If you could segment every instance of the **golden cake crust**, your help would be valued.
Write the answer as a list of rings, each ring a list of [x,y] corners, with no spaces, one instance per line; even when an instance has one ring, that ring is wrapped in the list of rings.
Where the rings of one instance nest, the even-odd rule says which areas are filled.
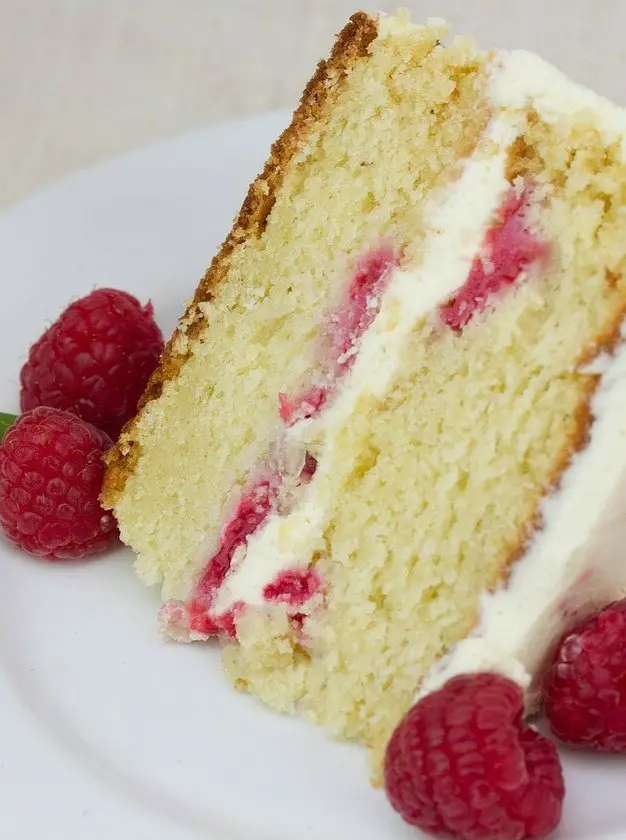
[[[378,34],[377,19],[363,12],[356,12],[339,34],[329,58],[320,62],[315,73],[307,85],[290,124],[272,146],[269,158],[263,171],[252,183],[231,231],[214,258],[197,288],[194,297],[165,348],[160,364],[151,377],[140,401],[138,414],[125,426],[117,443],[107,454],[105,459],[107,464],[102,493],[102,504],[108,508],[114,507],[136,465],[139,456],[140,446],[134,435],[137,421],[146,405],[161,395],[164,383],[176,377],[192,352],[190,348],[206,326],[203,315],[197,305],[211,300],[214,288],[227,278],[231,255],[235,247],[250,238],[257,238],[262,234],[287,168],[316,123],[323,119],[328,110],[333,95],[351,68],[368,53],[369,46]],[[177,348],[177,340],[183,333],[191,342],[183,354]]]

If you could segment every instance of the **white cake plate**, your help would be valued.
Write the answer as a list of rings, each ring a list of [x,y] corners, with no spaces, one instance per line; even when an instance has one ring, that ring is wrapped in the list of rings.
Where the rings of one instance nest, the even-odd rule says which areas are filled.
[[[329,741],[323,733],[299,721],[273,715],[250,698],[232,692],[221,675],[218,652],[212,646],[176,646],[163,643],[156,626],[157,593],[144,590],[133,576],[131,552],[124,551],[87,563],[54,565],[38,562],[0,543],[0,837],[10,840],[112,840],[199,840],[415,840],[419,836],[391,811],[382,792],[370,788],[362,749]],[[283,113],[217,127],[122,157],[70,178],[0,214],[0,411],[17,411],[19,370],[30,344],[71,299],[99,286],[115,286],[154,300],[158,320],[168,332],[229,227],[249,181],[261,167],[270,143],[288,119]],[[606,840],[626,837],[626,759],[564,754],[568,791],[565,818],[557,837],[569,840]]]

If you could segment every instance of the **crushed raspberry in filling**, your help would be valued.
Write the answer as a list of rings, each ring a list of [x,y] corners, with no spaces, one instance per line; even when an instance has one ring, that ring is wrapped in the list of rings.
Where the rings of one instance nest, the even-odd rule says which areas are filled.
[[[338,374],[344,373],[353,364],[359,340],[372,323],[380,308],[382,295],[389,279],[392,270],[398,263],[398,256],[390,246],[384,246],[364,254],[358,259],[346,295],[331,318],[331,342],[333,359],[337,362]]]
[[[398,263],[396,252],[389,246],[383,246],[364,254],[357,260],[349,286],[343,298],[336,309],[331,315],[324,331],[329,345],[326,349],[326,364],[330,365],[325,377],[328,384],[324,387],[311,385],[292,397],[284,393],[279,393],[279,414],[282,421],[289,427],[301,420],[316,417],[325,409],[337,380],[351,368],[357,353],[358,342],[374,320],[380,309],[382,296],[392,270]]]
[[[547,244],[539,239],[537,235],[529,229],[528,213],[532,195],[532,188],[528,186],[520,193],[513,187],[498,212],[496,223],[487,231],[481,255],[475,258],[466,282],[451,300],[440,308],[441,320],[448,326],[458,331],[468,324],[474,315],[485,310],[491,297],[504,288],[512,285],[533,264],[547,255]]]
[[[302,484],[307,484],[311,481],[317,469],[318,463],[316,458],[307,451],[305,458],[305,462],[300,475],[300,480]]]
[[[329,392],[328,388],[315,387],[311,387],[304,390],[294,397],[290,397],[283,393],[279,393],[279,414],[282,421],[289,427],[301,420],[310,418],[318,415],[324,408],[328,400]]]
[[[187,607],[189,615],[189,627],[192,632],[207,635],[223,633],[234,636],[236,615],[242,610],[244,604],[235,604],[225,615],[208,617],[213,600],[217,591],[224,581],[230,569],[237,550],[245,547],[248,539],[263,523],[271,513],[275,503],[279,483],[263,479],[258,482],[242,497],[232,517],[223,530],[218,551],[211,559],[198,583],[194,594]]]
[[[300,613],[295,613],[288,618],[293,631],[297,639],[302,642],[306,642],[306,634],[304,630],[304,624],[307,618],[306,614]]]
[[[320,591],[322,584],[321,578],[314,569],[291,569],[280,573],[271,583],[266,585],[263,591],[264,598],[269,601],[284,603],[293,606],[300,607]]]
[[[236,636],[236,619],[245,607],[245,603],[238,601],[226,612],[216,615],[212,610],[216,595],[232,566],[236,553],[240,550],[245,551],[249,537],[256,532],[276,509],[283,476],[277,475],[271,480],[261,479],[247,491],[238,504],[232,517],[223,529],[218,550],[209,561],[204,572],[196,585],[194,593],[187,603],[169,602],[162,608],[160,615],[161,622],[172,637],[184,638],[189,635],[202,637],[220,635]],[[293,606],[301,606],[320,590],[321,581],[315,572],[306,573],[295,570],[282,573],[274,582],[265,587],[263,596],[268,602],[287,603]],[[299,479],[302,484],[309,483],[317,468],[317,459],[307,451]]]
[[[238,601],[226,612],[216,615],[212,612],[213,602],[231,567],[238,550],[245,550],[248,538],[258,530],[270,515],[275,511],[283,478],[278,474],[273,480],[262,479],[252,486],[242,497],[232,517],[223,529],[218,550],[209,561],[195,588],[194,593],[187,603],[169,602],[163,606],[160,615],[161,621],[172,637],[225,635],[236,637],[236,618],[245,608],[245,603]],[[263,596],[268,602],[287,603],[293,606],[301,606],[321,588],[321,582],[315,572],[306,574],[296,570],[285,572],[265,588]],[[307,451],[299,478],[302,484],[309,483],[317,468],[317,459]]]

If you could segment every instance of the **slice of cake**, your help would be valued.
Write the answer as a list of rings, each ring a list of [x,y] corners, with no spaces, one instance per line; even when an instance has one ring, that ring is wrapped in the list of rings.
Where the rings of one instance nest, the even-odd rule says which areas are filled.
[[[147,389],[141,409],[109,456],[104,502],[116,512],[123,538],[137,553],[137,573],[146,584],[161,584],[165,602],[160,617],[167,635],[184,640],[220,638],[230,680],[280,711],[300,711],[336,735],[363,740],[379,753],[416,694],[461,671],[498,669],[522,683],[533,706],[542,660],[571,617],[626,593],[624,468],[626,464],[626,351],[622,340],[626,300],[626,112],[575,85],[530,53],[480,52],[468,38],[444,44],[445,24],[411,25],[407,17],[359,14],[342,31],[329,60],[320,64],[289,127],[275,144],[263,174],[253,183],[231,233],[210,266]]]

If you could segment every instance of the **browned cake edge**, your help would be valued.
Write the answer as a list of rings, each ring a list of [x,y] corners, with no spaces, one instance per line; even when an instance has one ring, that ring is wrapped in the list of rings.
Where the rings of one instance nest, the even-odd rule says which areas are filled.
[[[191,355],[190,350],[182,354],[177,348],[177,338],[183,334],[193,341],[200,335],[205,327],[204,317],[196,304],[212,300],[214,288],[227,277],[232,252],[236,246],[250,238],[258,238],[263,232],[288,166],[303,145],[317,123],[325,117],[347,73],[359,60],[367,55],[369,47],[378,34],[377,19],[363,12],[356,12],[338,35],[329,59],[320,61],[314,75],[307,85],[290,124],[273,145],[263,172],[252,183],[231,231],[214,258],[196,290],[193,300],[180,320],[172,337],[166,346],[159,365],[151,377],[140,401],[138,414],[126,424],[117,443],[105,456],[106,468],[101,499],[106,508],[113,508],[124,490],[126,482],[135,469],[140,453],[140,446],[134,434],[137,422],[145,406],[161,395],[164,383],[175,378]]]

